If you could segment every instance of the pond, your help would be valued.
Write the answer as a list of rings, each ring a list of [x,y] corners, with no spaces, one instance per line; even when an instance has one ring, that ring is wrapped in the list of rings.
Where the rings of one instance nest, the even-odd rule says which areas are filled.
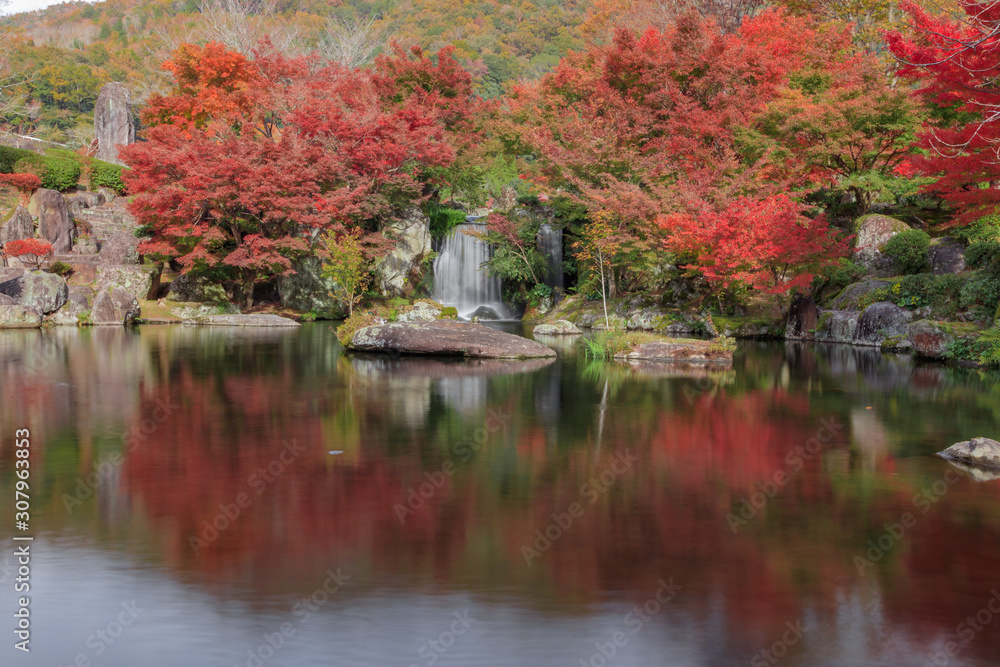
[[[732,371],[629,367],[588,361],[570,341],[551,341],[560,357],[530,362],[452,361],[345,355],[326,322],[290,331],[162,327],[0,333],[0,581],[0,612],[6,620],[3,664],[140,666],[383,665],[589,666],[870,665],[996,665],[1000,659],[1000,541],[1000,481],[977,479],[933,455],[953,442],[1000,432],[1000,378],[996,372],[934,365],[851,347],[742,342]],[[15,439],[17,429],[30,429],[30,655],[14,649],[15,577]]]

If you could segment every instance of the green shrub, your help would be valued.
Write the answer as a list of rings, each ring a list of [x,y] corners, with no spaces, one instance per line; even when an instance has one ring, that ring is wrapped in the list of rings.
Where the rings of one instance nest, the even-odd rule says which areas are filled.
[[[73,272],[72,266],[61,261],[56,261],[49,265],[49,266],[45,271],[64,277]]]
[[[436,239],[442,239],[447,236],[449,232],[457,226],[465,222],[467,214],[463,211],[450,208],[434,204],[428,204],[427,211],[430,222],[430,229],[432,237]]]
[[[991,320],[1000,302],[1000,276],[985,274],[980,274],[968,278],[962,285],[959,291],[959,306],[964,309],[980,309],[985,312],[976,318],[980,320]]]
[[[907,230],[893,236],[884,246],[883,253],[891,259],[896,270],[902,275],[916,274],[924,270],[928,262],[928,250],[930,243],[930,238],[928,234],[920,230]]]
[[[963,227],[955,229],[952,234],[957,237],[964,240],[971,245],[979,242],[1000,240],[1000,214],[990,214],[984,216],[973,222]]]
[[[31,151],[5,146],[0,146],[0,173],[15,173],[14,167],[17,162],[25,158],[29,158],[35,154]]]
[[[1000,366],[1000,327],[995,326],[991,329],[984,331],[979,338],[974,340],[958,339],[949,344],[945,352],[946,358],[959,361],[972,361],[987,366]]]
[[[550,298],[552,295],[552,289],[549,285],[538,283],[531,290],[527,292],[526,299],[527,304],[533,308],[538,308],[544,300]]]
[[[1000,241],[994,240],[974,242],[968,246],[965,256],[965,260],[968,267],[976,269],[980,269],[995,275],[1000,275]]]
[[[346,320],[336,329],[335,334],[342,345],[346,347],[355,333],[362,328],[376,324],[376,318],[373,314],[359,311],[354,314]]]
[[[18,173],[35,173],[42,179],[41,187],[62,192],[75,188],[80,178],[82,168],[79,162],[67,158],[42,156],[37,154],[32,154],[21,159],[14,165],[14,171]]]
[[[97,160],[92,160],[90,170],[90,185],[91,189],[95,190],[99,187],[106,187],[114,190],[117,194],[121,195],[125,194],[126,189],[121,177],[124,168],[122,166]]]
[[[824,267],[816,277],[813,284],[814,290],[823,290],[823,294],[835,296],[841,292],[846,286],[858,281],[865,275],[865,270],[850,259],[840,259],[836,264]]]

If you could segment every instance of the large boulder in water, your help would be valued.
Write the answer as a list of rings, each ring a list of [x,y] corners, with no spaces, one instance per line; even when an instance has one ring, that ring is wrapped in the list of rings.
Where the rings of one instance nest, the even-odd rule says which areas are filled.
[[[33,308],[19,305],[0,305],[0,329],[8,329],[37,328],[41,326],[42,320],[42,316],[40,312]]]
[[[371,352],[393,352],[402,354],[512,359],[556,357],[556,352],[549,347],[523,337],[499,331],[483,325],[453,320],[438,320],[433,322],[389,323],[365,327],[356,331],[346,347],[353,350]]]
[[[122,165],[118,155],[118,147],[134,143],[136,139],[136,119],[132,107],[130,91],[121,83],[113,82],[103,85],[96,102],[94,112],[94,128],[98,146],[96,155],[97,159]]]
[[[0,283],[0,294],[4,294],[12,298],[20,305],[32,308],[43,314],[55,312],[65,304],[68,298],[68,290],[65,280],[57,275],[36,270],[21,275],[13,279]]]
[[[535,326],[532,332],[535,335],[579,335],[583,332],[573,324],[567,320],[558,320],[552,323],[546,323]]]
[[[879,346],[888,339],[903,337],[908,333],[909,325],[914,313],[899,307],[893,303],[884,301],[875,303],[863,310],[853,337],[853,344],[858,345]]]
[[[868,270],[883,275],[891,275],[893,271],[892,262],[886,257],[881,252],[886,242],[897,234],[911,229],[906,223],[891,217],[879,214],[872,214],[860,217],[855,222],[856,246],[858,262]]]
[[[119,326],[132,324],[141,314],[139,303],[129,291],[119,285],[109,285],[101,290],[95,298],[91,312],[91,320],[93,325],[115,325]]]
[[[77,235],[76,226],[70,217],[66,201],[58,191],[42,188],[34,193],[30,199],[28,209],[30,214],[38,218],[40,236],[52,243],[54,254],[67,254],[71,252]]]
[[[978,437],[970,440],[957,443],[937,454],[943,458],[963,463],[1000,469],[1000,442],[988,438]]]
[[[816,331],[819,314],[817,305],[813,299],[800,294],[795,296],[791,304],[785,330],[785,338],[791,340],[812,339]]]
[[[861,313],[860,311],[846,310],[820,311],[813,340],[834,343],[852,343]]]
[[[429,219],[418,206],[406,211],[402,219],[391,223],[382,230],[386,236],[395,240],[396,244],[391,252],[378,262],[375,268],[376,279],[380,290],[387,296],[409,296],[422,279],[422,261],[431,254],[432,249]]]
[[[145,300],[151,298],[159,286],[160,271],[155,267],[132,265],[105,265],[98,269],[96,279],[96,287],[98,291],[109,285],[117,285],[124,288],[131,293],[136,300]]]
[[[209,303],[216,304],[227,303],[228,299],[224,288],[219,284],[207,278],[186,274],[182,274],[173,280],[169,285],[169,290],[166,297],[168,301],[184,303]]]

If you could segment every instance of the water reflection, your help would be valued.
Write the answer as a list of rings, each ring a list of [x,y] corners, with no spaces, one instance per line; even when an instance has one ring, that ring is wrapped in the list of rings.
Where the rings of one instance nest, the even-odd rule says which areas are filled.
[[[469,608],[478,621],[439,664],[580,664],[616,631],[629,632],[627,614],[653,597],[662,579],[682,586],[676,597],[642,622],[615,664],[745,665],[799,621],[805,630],[781,664],[920,664],[1000,587],[1000,485],[971,478],[929,455],[954,441],[997,433],[1000,403],[996,373],[929,365],[840,346],[747,343],[731,371],[611,366],[573,355],[530,362],[447,361],[344,355],[327,327],[316,323],[299,331],[236,331],[175,327],[0,334],[0,453],[2,494],[12,489],[13,429],[29,426],[34,436],[35,524],[49,554],[38,564],[39,577],[76,580],[64,593],[40,592],[39,632],[51,638],[47,664],[67,662],[87,636],[83,601],[103,609],[141,592],[160,591],[154,617],[165,632],[191,632],[191,650],[147,661],[164,640],[154,631],[135,632],[103,664],[167,664],[182,653],[191,664],[246,664],[245,645],[290,617],[293,602],[315,590],[331,568],[341,567],[351,579],[278,658],[281,664],[371,664],[425,664],[419,645],[444,630],[453,611]],[[999,623],[984,626],[949,664],[989,664],[1000,657]],[[915,521],[885,547],[876,548],[905,512]],[[65,626],[78,630],[63,645],[54,629]],[[0,518],[11,526],[10,507],[2,506]]]

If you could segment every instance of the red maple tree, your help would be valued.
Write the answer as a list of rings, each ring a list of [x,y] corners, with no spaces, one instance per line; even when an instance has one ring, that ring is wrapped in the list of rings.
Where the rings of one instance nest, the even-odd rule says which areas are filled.
[[[41,265],[53,252],[53,247],[50,242],[39,239],[31,238],[10,241],[3,245],[3,251],[5,256],[13,258],[18,258],[23,263],[31,268],[38,269]]]

